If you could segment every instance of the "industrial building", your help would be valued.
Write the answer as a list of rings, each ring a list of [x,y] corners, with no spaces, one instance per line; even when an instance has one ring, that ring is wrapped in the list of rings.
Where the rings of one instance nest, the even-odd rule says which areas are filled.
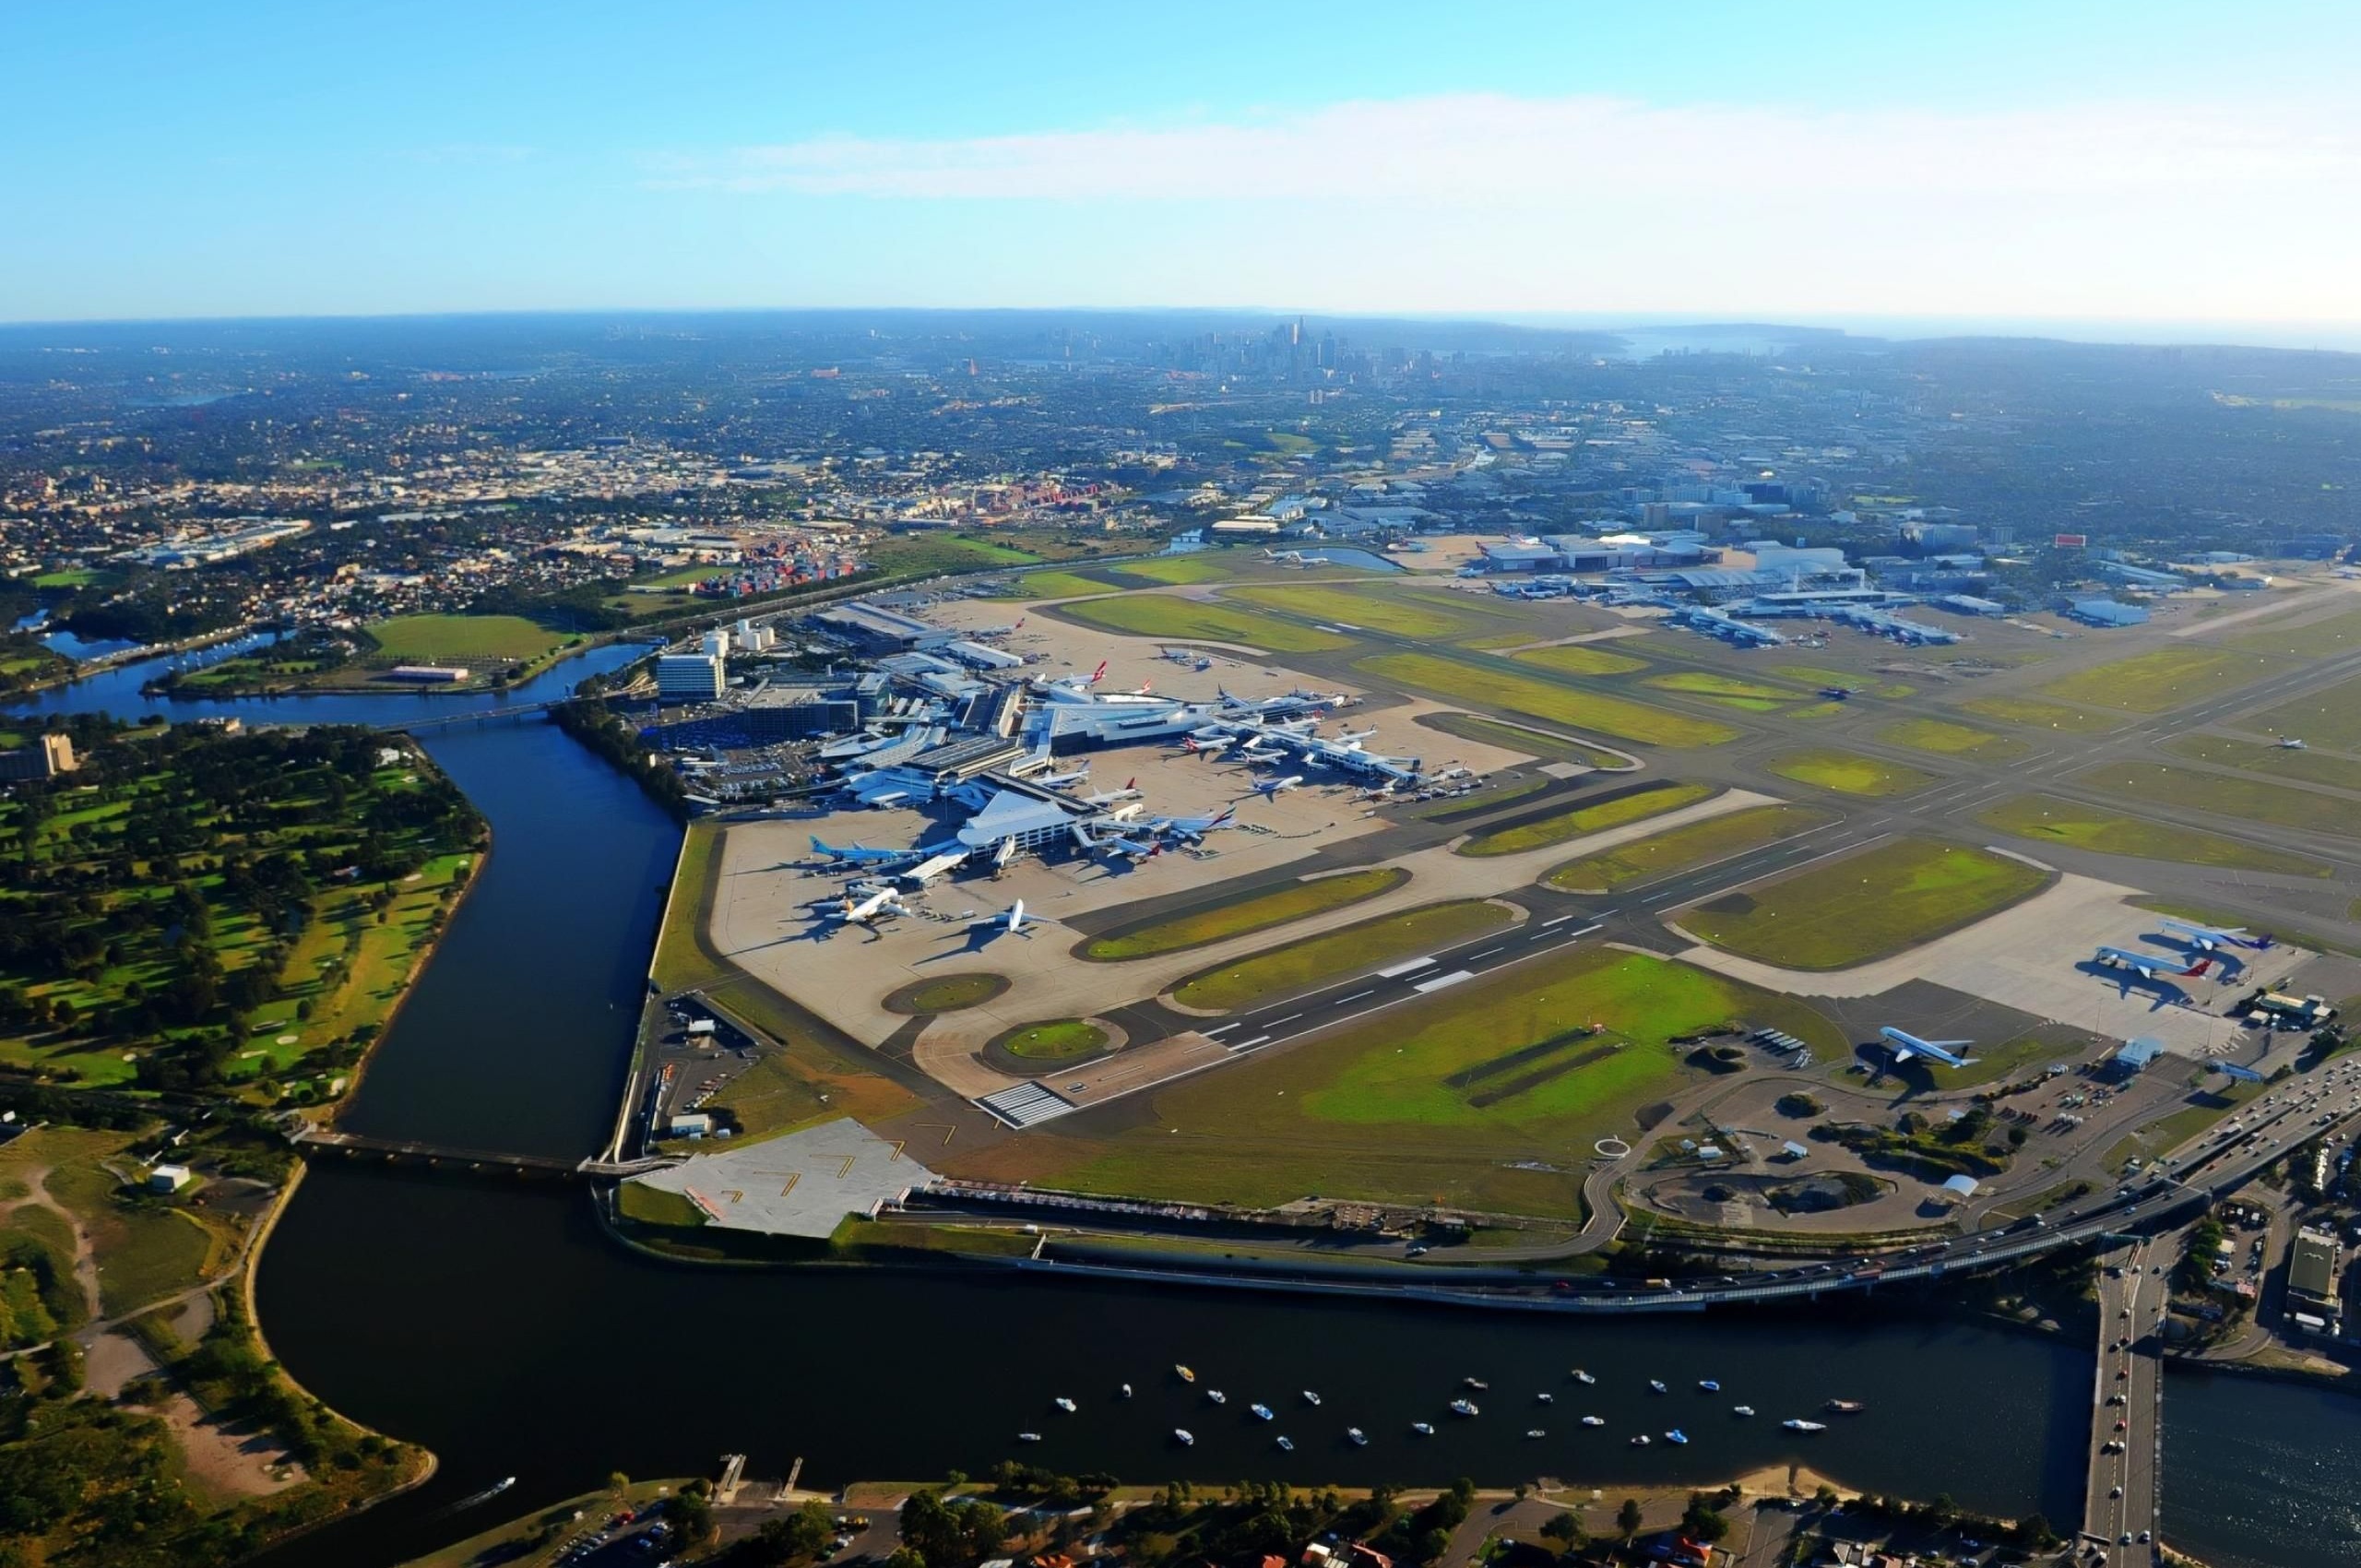
[[[725,684],[725,659],[715,653],[661,655],[655,660],[658,704],[716,701],[721,696]]]

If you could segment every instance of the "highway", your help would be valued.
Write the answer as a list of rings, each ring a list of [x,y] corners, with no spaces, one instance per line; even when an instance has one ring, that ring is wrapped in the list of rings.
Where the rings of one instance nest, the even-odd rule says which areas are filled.
[[[2097,1354],[2094,1376],[2093,1410],[2083,1532],[2086,1546],[2100,1549],[2108,1566],[2151,1563],[2159,1517],[2162,1430],[2162,1341],[2169,1293],[2166,1272],[2175,1261],[2165,1246],[2144,1240],[2104,1257],[2098,1289]]]

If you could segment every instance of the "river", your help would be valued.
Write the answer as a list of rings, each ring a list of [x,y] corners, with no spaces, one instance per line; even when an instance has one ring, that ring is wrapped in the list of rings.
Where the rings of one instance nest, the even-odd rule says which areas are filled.
[[[1714,1479],[1794,1458],[1858,1486],[2074,1520],[2092,1383],[2087,1348],[1947,1322],[1913,1322],[1900,1301],[1836,1309],[1829,1317],[1725,1315],[1608,1324],[989,1275],[874,1270],[725,1271],[655,1263],[607,1242],[579,1191],[322,1163],[296,1195],[263,1258],[256,1303],[274,1350],[299,1382],[352,1418],[434,1449],[444,1465],[428,1488],[271,1553],[274,1568],[391,1564],[492,1521],[446,1516],[448,1504],[507,1474],[520,1478],[503,1509],[519,1509],[592,1487],[608,1473],[707,1474],[724,1451],[748,1453],[752,1475],[777,1477],[801,1455],[807,1484],[980,1470],[1003,1456],[1137,1479],[1516,1480],[1548,1473],[1601,1485]],[[364,1076],[345,1125],[450,1143],[570,1155],[604,1141],[678,829],[632,787],[547,724],[523,721],[435,731],[428,748],[492,822],[494,852]],[[2166,1393],[2165,1536],[2223,1568],[2329,1568],[2361,1557],[2361,1457],[2350,1399],[2300,1387],[2174,1372]],[[43,697],[41,707],[380,722],[391,705],[466,699],[284,698],[259,703],[160,704],[138,700],[136,667]],[[1774,1424],[1839,1396],[1868,1398],[1870,1413],[1800,1439]],[[504,700],[538,702],[634,650],[610,649],[541,677]],[[1489,1383],[1479,1419],[1454,1422],[1442,1408],[1471,1374]],[[1169,1373],[1179,1360],[1201,1373],[1193,1392]],[[1254,1399],[1280,1412],[1270,1427],[1246,1413]],[[1415,1419],[1443,1428],[1429,1441],[1408,1435]],[[1372,1434],[1365,1450],[1344,1441],[1348,1423]]]

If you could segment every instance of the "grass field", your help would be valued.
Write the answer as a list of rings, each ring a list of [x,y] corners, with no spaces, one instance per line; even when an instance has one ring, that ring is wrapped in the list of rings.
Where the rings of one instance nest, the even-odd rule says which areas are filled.
[[[2178,755],[2219,766],[2361,792],[2361,764],[2345,758],[2209,734],[2190,734],[2165,741],[2164,749]]]
[[[1455,852],[1472,857],[1491,857],[1520,853],[1567,842],[1576,837],[1681,809],[1718,793],[1717,787],[1706,784],[1666,782],[1649,786],[1609,800],[1583,804],[1532,821],[1482,831],[1470,837]]]
[[[1431,905],[1352,924],[1334,932],[1286,944],[1230,965],[1189,977],[1172,989],[1173,1000],[1191,1007],[1227,1012],[1277,996],[1306,991],[1410,956],[1453,946],[1510,924],[1514,915],[1507,907],[1485,900],[1462,900]]]
[[[1843,794],[1877,798],[1904,794],[1925,788],[1936,781],[1936,776],[1901,764],[1838,750],[1822,749],[1781,754],[1764,765],[1767,771],[1786,778]]]
[[[1572,892],[1609,893],[1630,885],[1726,859],[1835,821],[1833,813],[1789,804],[1753,807],[1693,822],[1585,856],[1556,868],[1543,879],[1548,885]]]
[[[2285,659],[2248,650],[2191,644],[2157,649],[2063,676],[2040,687],[2042,695],[2070,703],[2091,704],[2139,713],[2162,713],[2289,668]]]
[[[1375,897],[1406,883],[1410,873],[1397,867],[1375,867],[1294,883],[1195,911],[1151,921],[1087,940],[1076,949],[1076,956],[1097,962],[1126,961],[1189,949],[1265,930]]]
[[[1242,644],[1275,653],[1326,651],[1352,647],[1349,639],[1223,604],[1207,603],[1162,593],[1129,593],[1073,604],[1061,612],[1075,620],[1109,630],[1153,637],[1201,639]]]
[[[1916,686],[1877,675],[1810,665],[1779,663],[1768,666],[1770,673],[1809,683],[1816,687],[1847,687],[1884,699],[1894,700],[1914,695]]]
[[[1791,688],[1774,686],[1708,671],[1680,671],[1645,677],[1640,683],[1653,688],[1689,695],[1742,710],[1760,712],[1773,712],[1804,699],[1806,694]]]
[[[1427,654],[1389,654],[1357,660],[1355,668],[1451,701],[1504,708],[1538,721],[1587,731],[1617,740],[1667,747],[1694,747],[1719,744],[1736,739],[1739,731],[1711,720],[1695,719],[1635,701],[1572,688],[1543,680]]]
[[[1078,1018],[1042,1022],[1018,1029],[993,1041],[998,1048],[1022,1060],[1051,1063],[1076,1060],[1096,1052],[1107,1044],[1109,1037],[1101,1028]]]
[[[1582,743],[1578,741],[1469,714],[1443,712],[1422,715],[1415,722],[1440,733],[1494,745],[1542,760],[1569,762],[1594,768],[1614,768],[1625,766],[1625,758]]]
[[[2123,715],[2021,697],[1991,697],[1973,700],[1962,705],[1964,710],[1979,716],[2033,729],[2069,733],[2087,733],[2109,731],[2129,721]]]
[[[1749,891],[1734,893],[1682,912],[1679,922],[1686,930],[1726,951],[1785,968],[1809,970],[1840,969],[1906,950],[1971,923],[2038,892],[2047,879],[2043,873],[2020,861],[1987,851],[1906,837],[1811,866]]]
[[[1889,725],[1878,731],[1878,738],[1890,743],[1939,754],[1972,756],[1995,761],[2023,756],[2030,748],[2025,742],[1987,731],[1935,719],[1910,719]]]
[[[2332,874],[2332,868],[2323,863],[2179,826],[2153,823],[2051,796],[2035,794],[2009,798],[1981,811],[1975,820],[2000,832],[2038,843],[2060,843],[2099,853],[2282,874],[2325,877]]]
[[[1581,677],[1605,677],[1629,673],[1647,668],[1646,661],[1589,645],[1563,644],[1553,647],[1527,650],[1513,656],[1517,659],[1561,673]]]
[[[574,635],[553,631],[523,616],[504,615],[416,614],[372,624],[364,629],[385,656],[407,663],[464,663],[470,661],[528,662],[575,639]]]
[[[914,1016],[933,1016],[967,1009],[989,1002],[1009,989],[1009,980],[998,974],[977,972],[936,977],[905,985],[890,993],[882,1003],[889,1011]]]
[[[1017,578],[998,597],[1013,599],[1038,600],[1062,599],[1110,593],[1118,590],[1109,585],[1062,570],[1045,570],[1026,574]]]
[[[2284,656],[2306,660],[2326,658],[2361,647],[2361,612],[2347,612],[2296,625],[2270,625],[2223,639],[2225,645],[2255,652]]]
[[[2243,719],[2239,727],[2275,736],[2303,738],[2311,743],[2352,751],[2361,751],[2361,677],[2284,703],[2257,716]]]
[[[1738,1020],[1786,1028],[1834,1051],[1842,1035],[1809,1009],[1667,960],[1595,946],[1501,971],[1270,1054],[1158,1090],[1141,1123],[1092,1141],[1036,1133],[1005,1142],[972,1161],[979,1173],[1031,1175],[1093,1191],[1270,1206],[1311,1194],[1569,1218],[1579,1215],[1579,1186],[1597,1137],[1634,1132],[1633,1114],[1695,1079],[1668,1039]]]
[[[890,538],[880,542],[869,551],[871,562],[883,570],[896,574],[976,572],[997,566],[1038,564],[1046,557],[1033,551],[978,539],[942,533],[923,533]]]
[[[1228,580],[1235,576],[1233,569],[1224,563],[1196,555],[1182,555],[1126,564],[1111,568],[1120,574],[1169,586],[1180,586]]]
[[[2228,818],[2349,837],[2361,837],[2361,812],[2351,800],[2252,780],[2146,764],[2106,764],[2077,775],[2075,782],[2112,794],[2162,805],[2185,807]]]
[[[1260,586],[1223,590],[1225,599],[1280,610],[1319,621],[1364,628],[1400,636],[1429,639],[1444,638],[1473,630],[1477,624],[1469,618],[1373,590],[1310,584],[1298,586]]]
[[[128,1153],[136,1139],[129,1132],[42,1126],[27,1133],[0,1152],[0,1175],[13,1177],[47,1166],[42,1186],[50,1200],[68,1212],[89,1241],[97,1265],[102,1315],[114,1317],[197,1284],[230,1260],[233,1238],[177,1206],[144,1200],[122,1201],[124,1183],[109,1166],[128,1173],[136,1169]],[[32,1207],[8,1216],[9,1226],[35,1236],[54,1253],[62,1249],[71,1280],[72,1230],[55,1212]]]

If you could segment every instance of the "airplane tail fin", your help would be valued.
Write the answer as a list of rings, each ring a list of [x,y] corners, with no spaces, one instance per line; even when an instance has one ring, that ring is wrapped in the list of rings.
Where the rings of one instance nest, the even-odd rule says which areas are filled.
[[[2189,968],[2180,972],[2180,978],[2191,978],[2202,976],[2208,971],[2213,961],[2211,957],[2201,957]]]

